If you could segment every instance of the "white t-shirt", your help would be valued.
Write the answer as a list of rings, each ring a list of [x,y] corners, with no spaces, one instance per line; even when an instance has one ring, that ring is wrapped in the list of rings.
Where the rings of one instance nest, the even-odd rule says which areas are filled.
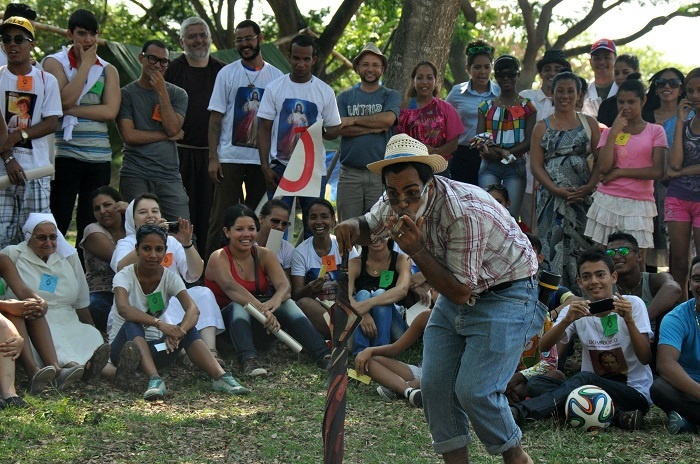
[[[184,249],[178,240],[169,235],[166,244],[167,246],[166,255],[162,263],[165,267],[181,277],[188,283],[194,282],[198,280],[199,276],[194,276],[188,273],[187,258]],[[118,241],[111,258],[110,266],[115,273],[117,272],[118,264],[126,255],[135,249],[136,242],[136,238],[133,233]]]
[[[27,81],[24,85],[32,90],[18,90],[18,77],[8,70],[6,66],[1,66],[0,71],[0,109],[8,127],[9,133],[39,124],[45,118],[52,116],[62,116],[62,107],[57,79],[51,74],[32,67],[31,71],[27,77],[31,77],[31,84]],[[46,166],[50,164],[48,137],[44,136],[24,143],[20,142],[12,148],[12,154],[24,170]],[[23,117],[16,103],[20,98],[24,101],[29,100],[28,117]],[[0,176],[7,175],[4,164],[0,162]]]
[[[598,115],[598,111],[603,99],[598,96],[597,89],[594,81],[591,81],[588,86],[586,95],[581,112],[592,117],[597,119]],[[618,88],[617,83],[613,82],[610,90],[607,96],[609,98],[617,94]]]
[[[277,254],[277,258],[281,265],[283,269],[290,269],[292,265],[292,261],[295,250],[294,246],[290,242],[286,240],[282,240],[280,248]]]
[[[304,276],[306,284],[318,278],[323,263],[322,258],[318,256],[313,246],[313,237],[309,237],[297,247],[292,258],[291,276]],[[331,234],[331,247],[329,255],[334,257],[336,269],[332,271],[327,269],[324,280],[323,288],[319,294],[314,295],[317,299],[334,301],[337,291],[337,281],[340,276],[340,267],[342,260],[340,255],[336,237]],[[349,254],[349,259],[359,256],[356,250],[352,248]]]
[[[224,66],[217,75],[208,110],[223,114],[219,144],[217,151],[220,163],[260,164],[260,160],[257,147],[253,142],[257,137],[257,112],[266,87],[269,83],[284,75],[280,70],[268,63],[264,63],[263,67],[258,71],[247,68],[239,60]]]
[[[623,318],[616,313],[609,313],[617,319],[618,332],[613,335],[605,336],[601,318],[595,316],[582,318],[567,327],[562,342],[568,342],[574,333],[578,335],[582,345],[582,371],[591,372],[604,377],[612,378],[626,376],[626,384],[644,395],[647,400],[651,405],[651,400],[649,392],[653,379],[650,367],[641,363],[635,353],[632,345],[628,328]],[[624,297],[632,303],[632,312],[636,327],[641,334],[652,335],[647,309],[643,301],[638,296],[626,295]],[[563,320],[570,307],[566,306],[557,319],[557,323]]]
[[[273,121],[271,139],[270,160],[276,160],[282,164],[287,165],[297,141],[303,128],[313,125],[318,119],[322,117],[324,127],[333,127],[341,124],[340,117],[335,96],[331,87],[313,75],[310,81],[303,83],[292,82],[288,74],[268,84],[258,111],[258,117]]]
[[[164,269],[161,280],[152,294],[146,295],[143,291],[139,283],[134,269],[136,265],[128,265],[116,274],[113,280],[113,289],[120,287],[125,289],[128,295],[129,304],[134,307],[144,312],[149,313],[149,302],[147,298],[155,296],[159,291],[165,309],[152,314],[159,319],[167,310],[167,306],[170,299],[186,289],[182,279],[172,271]],[[109,334],[109,342],[112,343],[125,321],[125,319],[118,313],[115,300],[111,309],[112,317],[112,322]],[[156,340],[162,338],[162,333],[152,326],[145,327],[145,336],[147,341]]]

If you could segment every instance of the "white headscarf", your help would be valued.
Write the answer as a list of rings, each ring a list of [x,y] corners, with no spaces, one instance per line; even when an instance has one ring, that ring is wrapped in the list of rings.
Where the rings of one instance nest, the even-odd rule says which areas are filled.
[[[58,228],[56,221],[53,215],[49,213],[30,213],[27,220],[22,228],[25,237],[25,241],[29,241],[37,225],[48,222],[52,224],[56,227],[57,241],[57,246],[56,253],[58,253],[61,258],[66,258],[78,251],[68,243],[63,235]]]
[[[125,215],[125,228],[126,236],[135,235],[136,232],[134,220],[134,200],[132,200],[126,210]]]

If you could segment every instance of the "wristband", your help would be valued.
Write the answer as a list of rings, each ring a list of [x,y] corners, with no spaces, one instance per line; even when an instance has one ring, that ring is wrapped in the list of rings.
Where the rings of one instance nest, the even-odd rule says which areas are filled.
[[[10,155],[9,157],[4,160],[4,164],[7,166],[11,161],[15,160],[14,156]]]
[[[194,244],[194,243],[192,240],[191,243],[189,245],[185,246],[183,246],[183,249],[187,249],[191,248]]]
[[[421,248],[416,252],[410,255],[409,254],[409,258],[413,259],[413,257],[414,257],[421,253],[426,248],[424,244],[423,244]]]

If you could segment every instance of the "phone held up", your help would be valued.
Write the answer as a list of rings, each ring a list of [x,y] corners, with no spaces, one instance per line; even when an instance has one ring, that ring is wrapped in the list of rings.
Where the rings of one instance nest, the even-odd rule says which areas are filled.
[[[589,305],[589,310],[590,314],[596,314],[608,311],[614,309],[614,300],[612,297],[592,302]]]

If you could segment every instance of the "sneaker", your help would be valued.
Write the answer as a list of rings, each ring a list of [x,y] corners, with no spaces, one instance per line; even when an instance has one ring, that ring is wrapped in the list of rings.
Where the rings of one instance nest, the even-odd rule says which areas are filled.
[[[393,401],[398,399],[399,397],[397,393],[390,389],[386,387],[382,386],[378,386],[376,390],[380,397],[386,401]]]
[[[410,404],[416,407],[422,408],[423,406],[421,389],[415,388],[410,391],[408,396],[408,400]]]
[[[243,361],[243,375],[250,377],[267,376],[267,371],[261,365],[258,359],[254,357]]]
[[[90,383],[97,379],[109,360],[109,357],[111,352],[110,345],[105,343],[98,347],[85,365],[82,377],[82,381],[86,383]]]
[[[132,341],[127,341],[124,345],[120,353],[114,380],[115,385],[120,388],[124,388],[128,385],[131,378],[131,374],[140,366],[141,354],[137,344]]]
[[[510,410],[516,424],[520,427],[522,427],[525,421],[525,417],[523,413],[517,408],[514,405],[510,405]]]
[[[41,369],[32,377],[29,390],[32,395],[37,395],[44,391],[49,384],[55,379],[56,375],[56,369],[52,366],[46,366]]]
[[[4,403],[8,407],[20,408],[24,408],[28,407],[27,403],[21,398],[18,396],[15,396],[4,399]]]
[[[227,372],[218,379],[212,381],[212,387],[214,391],[222,391],[230,394],[237,395],[245,395],[251,392],[250,390],[240,385],[230,372]]]
[[[641,430],[643,423],[643,413],[639,410],[632,411],[622,411],[615,415],[614,424],[623,429],[632,431]]]
[[[695,425],[691,423],[681,415],[675,411],[670,411],[668,414],[668,429],[671,434],[688,433],[693,433],[696,429]]]
[[[152,377],[149,381],[148,385],[148,389],[144,392],[144,400],[149,401],[163,400],[166,394],[166,387],[164,381],[159,377]]]
[[[83,366],[77,365],[72,367],[63,367],[58,377],[55,381],[55,386],[57,390],[61,391],[68,387],[83,376],[84,372]]]
[[[331,370],[332,365],[332,361],[331,356],[332,355],[328,354],[316,361],[317,366],[321,369],[327,371]]]

